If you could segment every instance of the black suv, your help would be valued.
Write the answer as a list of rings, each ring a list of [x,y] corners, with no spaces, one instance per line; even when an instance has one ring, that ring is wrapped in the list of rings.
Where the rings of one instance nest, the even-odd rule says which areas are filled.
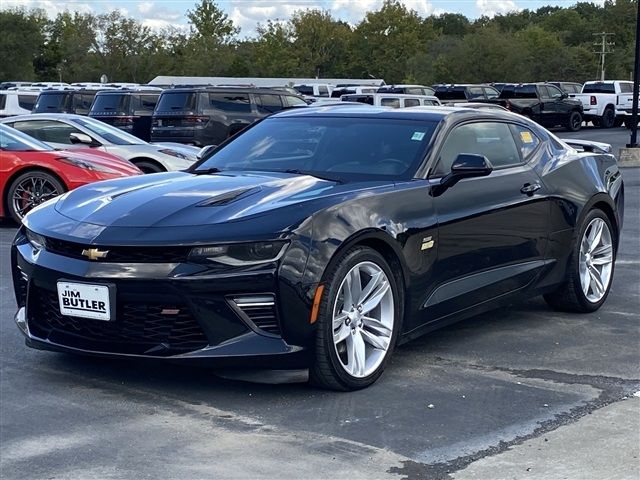
[[[98,92],[95,97],[88,116],[103,121],[146,141],[150,141],[150,132],[153,112],[161,92],[157,90],[124,90],[107,90]]]
[[[87,115],[90,111],[93,100],[99,90],[91,89],[80,89],[78,90],[46,90],[41,92],[38,97],[32,111],[34,113],[66,113],[82,115]]]
[[[199,146],[216,145],[243,129],[255,121],[285,108],[308,105],[302,97],[280,90],[272,90],[259,88],[221,87],[207,87],[203,88],[180,88],[165,90],[160,97],[153,115],[153,122],[151,132],[151,141],[177,142],[192,144]]]
[[[490,103],[496,103],[514,112],[528,117],[546,127],[563,126],[570,131],[579,131],[583,121],[583,107],[581,101],[570,98],[568,94],[554,85],[542,83],[524,83],[522,84],[508,84],[503,86],[498,99],[491,99],[485,102]]]
[[[450,103],[469,102],[473,102],[494,99],[499,97],[499,91],[495,88],[489,85],[477,84],[450,84],[446,85],[440,85],[436,86],[434,95],[444,104]]]

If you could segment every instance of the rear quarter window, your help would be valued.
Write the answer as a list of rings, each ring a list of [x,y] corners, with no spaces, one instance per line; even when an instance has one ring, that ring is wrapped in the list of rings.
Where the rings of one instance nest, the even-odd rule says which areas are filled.
[[[0,94],[0,110],[1,110],[5,109],[6,105],[6,95],[4,94]]]
[[[620,83],[620,92],[623,93],[632,93],[633,89],[633,84],[629,82],[623,82],[625,83]]]
[[[518,145],[521,151],[522,157],[526,162],[542,141],[530,129],[517,125],[512,125],[512,129]]]

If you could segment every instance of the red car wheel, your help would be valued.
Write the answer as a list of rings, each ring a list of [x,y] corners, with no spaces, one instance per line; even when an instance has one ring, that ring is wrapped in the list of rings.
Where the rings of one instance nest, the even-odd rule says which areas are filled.
[[[48,200],[65,192],[67,190],[60,181],[50,174],[42,171],[31,171],[18,176],[11,184],[7,192],[7,201],[8,213],[16,222],[20,222],[26,213],[38,205]]]

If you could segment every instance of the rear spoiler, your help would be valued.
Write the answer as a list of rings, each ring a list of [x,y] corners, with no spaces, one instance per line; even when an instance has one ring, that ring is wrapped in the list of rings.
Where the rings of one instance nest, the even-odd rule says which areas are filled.
[[[576,149],[576,150],[593,153],[602,154],[612,154],[613,152],[612,146],[610,144],[592,141],[569,139],[563,138],[563,142]]]

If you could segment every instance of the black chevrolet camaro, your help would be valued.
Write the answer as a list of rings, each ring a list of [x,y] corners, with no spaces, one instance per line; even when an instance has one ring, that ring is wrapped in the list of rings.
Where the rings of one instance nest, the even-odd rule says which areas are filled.
[[[380,376],[395,346],[430,330],[526,296],[543,295],[551,307],[578,312],[593,312],[603,304],[610,289],[622,220],[624,188],[621,173],[606,146],[585,142],[568,145],[525,117],[502,111],[439,107],[397,110],[352,106],[330,106],[282,112],[259,122],[211,151],[188,171],[139,176],[91,184],[43,204],[27,215],[12,247],[13,277],[18,306],[16,321],[29,346],[42,349],[117,357],[143,357],[214,365],[277,368],[308,368],[313,384],[344,391],[368,386]]]

